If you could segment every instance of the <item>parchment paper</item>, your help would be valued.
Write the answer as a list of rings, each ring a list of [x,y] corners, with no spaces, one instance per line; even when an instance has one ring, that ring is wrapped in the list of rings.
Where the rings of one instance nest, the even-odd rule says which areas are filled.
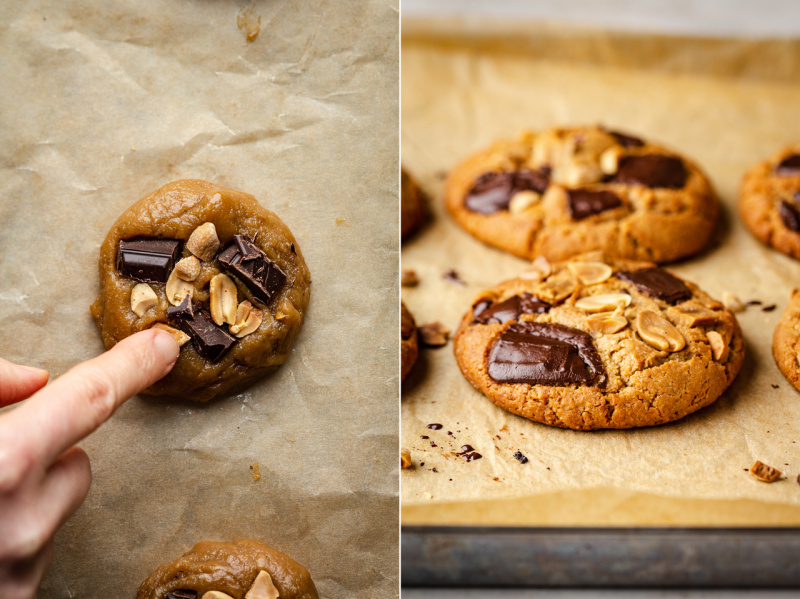
[[[800,93],[797,76],[800,54],[796,40],[757,41],[710,40],[628,35],[526,24],[503,28],[476,22],[452,24],[404,22],[402,61],[402,161],[430,197],[431,220],[426,229],[402,247],[402,265],[418,271],[419,287],[402,289],[402,297],[419,324],[439,320],[453,330],[479,291],[518,274],[528,263],[479,243],[458,227],[444,210],[442,197],[445,175],[456,163],[500,137],[514,136],[523,128],[542,129],[559,125],[599,123],[659,141],[697,160],[710,176],[724,205],[724,217],[713,246],[705,254],[671,267],[719,299],[726,290],[743,299],[778,305],[769,313],[754,305],[738,316],[748,344],[746,363],[734,384],[714,405],[671,425],[627,431],[578,432],[547,427],[507,413],[484,398],[460,374],[449,343],[444,349],[423,349],[420,362],[403,385],[400,444],[411,449],[415,468],[401,472],[403,523],[458,524],[765,524],[800,524],[800,396],[779,373],[771,354],[771,337],[794,285],[800,284],[800,264],[757,243],[744,228],[735,212],[739,181],[746,168],[800,137],[796,116]],[[757,482],[745,471],[757,459],[784,471],[785,479],[770,485]],[[469,463],[454,454],[469,443],[484,458]],[[466,283],[463,287],[441,277],[453,268]],[[518,449],[530,460],[522,465],[513,456]],[[425,428],[429,423],[442,423],[440,432]]]
[[[38,597],[133,597],[139,584],[159,565],[184,553],[198,540],[260,539],[308,567],[323,597],[395,597],[398,585],[397,484],[397,217],[398,165],[397,100],[398,20],[396,3],[379,1],[163,2],[136,0],[58,2],[15,0],[3,3],[0,31],[0,169],[0,349],[4,358],[46,368],[55,376],[104,350],[88,309],[98,290],[98,249],[112,223],[130,204],[171,180],[198,177],[250,193],[281,217],[295,234],[313,276],[312,293],[306,322],[287,363],[243,394],[202,404],[136,397],[82,445],[91,457],[95,482],[84,505],[57,536],[55,558]],[[261,478],[254,481],[250,467],[258,462]],[[253,42],[245,41],[260,24]]]

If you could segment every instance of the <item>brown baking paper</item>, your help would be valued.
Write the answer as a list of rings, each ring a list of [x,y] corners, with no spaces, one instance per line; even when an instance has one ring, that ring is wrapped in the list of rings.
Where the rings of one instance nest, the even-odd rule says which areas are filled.
[[[725,292],[778,307],[769,313],[754,305],[738,316],[748,345],[745,363],[735,383],[715,404],[674,424],[637,430],[582,432],[546,427],[505,412],[474,390],[459,372],[450,343],[442,349],[422,349],[419,362],[403,385],[401,444],[411,450],[414,467],[401,473],[404,524],[514,524],[547,525],[668,524],[800,524],[800,396],[778,371],[771,354],[771,337],[794,285],[800,284],[800,264],[758,243],[745,230],[736,213],[738,184],[746,168],[800,137],[795,115],[800,101],[800,44],[794,41],[701,40],[588,31],[524,23],[505,28],[490,23],[404,23],[402,62],[402,161],[429,196],[432,215],[428,226],[402,247],[402,265],[417,271],[420,284],[401,292],[418,325],[439,320],[453,331],[479,291],[518,274],[529,263],[477,242],[455,224],[443,208],[444,179],[455,164],[500,137],[515,136],[521,129],[596,123],[661,142],[698,161],[718,190],[725,213],[712,247],[698,257],[670,267],[720,300]],[[772,484],[759,483],[745,471],[758,459],[784,472],[784,479]],[[454,454],[469,443],[483,458],[469,463]],[[456,270],[464,286],[442,277],[449,270]],[[513,457],[519,449],[530,461],[523,465]],[[433,422],[444,425],[438,432],[426,427]]]
[[[307,566],[323,597],[389,597],[398,587],[397,480],[397,209],[398,171],[397,96],[398,20],[396,3],[373,1],[323,3],[307,1],[162,3],[150,0],[53,2],[16,0],[4,3],[0,41],[2,168],[0,183],[0,346],[4,358],[48,369],[53,377],[104,350],[88,309],[98,291],[99,246],[116,218],[132,203],[166,183],[181,178],[201,178],[250,193],[284,220],[298,241],[313,277],[306,322],[286,364],[241,395],[197,405],[183,401],[138,397],[126,403],[108,423],[82,443],[92,461],[94,481],[86,502],[56,537],[55,557],[38,597],[134,597],[139,584],[160,564],[180,556],[199,540],[259,539]]]

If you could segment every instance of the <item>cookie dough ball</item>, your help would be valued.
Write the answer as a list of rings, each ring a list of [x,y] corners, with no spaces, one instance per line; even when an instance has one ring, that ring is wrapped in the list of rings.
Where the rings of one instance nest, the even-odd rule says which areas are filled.
[[[580,430],[650,426],[677,420],[715,401],[732,382],[743,364],[745,344],[735,315],[693,285],[647,262],[607,263],[577,259],[515,278],[481,293],[462,320],[453,345],[459,368],[470,383],[498,406],[526,418],[549,425]]]
[[[412,177],[402,168],[401,175],[401,236],[405,239],[418,229],[424,221],[426,212],[422,192]]]
[[[261,207],[252,195],[198,180],[182,180],[168,184],[137,202],[120,216],[102,244],[99,263],[100,293],[90,309],[107,349],[129,335],[151,327],[166,328],[183,346],[173,370],[143,393],[181,397],[202,402],[221,394],[239,391],[284,363],[300,330],[310,294],[310,275],[294,236],[275,214]]]
[[[653,143],[598,127],[552,129],[542,133],[525,132],[516,139],[499,141],[458,165],[452,172],[446,186],[446,205],[457,222],[479,240],[528,260],[541,254],[553,262],[591,251],[602,251],[607,258],[669,262],[695,254],[705,247],[714,232],[719,212],[718,202],[709,180],[690,160]]]
[[[417,359],[418,355],[418,337],[417,330],[413,316],[407,308],[401,301],[401,380],[406,378]]]
[[[775,361],[782,374],[796,389],[800,390],[800,366],[797,361],[800,354],[800,290],[794,289],[791,294],[787,307],[774,332],[772,349]]]
[[[161,566],[142,583],[138,590],[137,599],[203,599],[206,594],[211,593],[204,599],[228,599],[222,593],[233,599],[273,599],[278,596],[282,599],[318,599],[319,595],[308,571],[302,566],[284,554],[258,541],[252,540],[240,540],[233,542],[200,542],[182,557]]]
[[[764,243],[796,259],[800,259],[800,143],[786,148],[775,154],[769,159],[756,165],[745,174],[740,189],[739,208],[742,219],[754,236]]]

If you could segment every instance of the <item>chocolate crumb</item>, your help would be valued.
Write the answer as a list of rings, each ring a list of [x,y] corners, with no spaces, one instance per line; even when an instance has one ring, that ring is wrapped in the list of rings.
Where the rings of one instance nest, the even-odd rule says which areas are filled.
[[[415,270],[409,269],[403,269],[401,273],[401,286],[406,287],[414,287],[418,285],[419,281],[418,277]]]
[[[760,300],[751,300],[745,303],[746,306],[750,306],[761,305],[764,303]]]
[[[430,470],[433,471],[431,472],[438,473],[438,471],[436,467],[434,467]]]
[[[515,458],[522,464],[528,462],[528,458],[521,453],[522,452],[518,450],[514,455],[514,459]]]
[[[428,424],[427,427],[429,429],[435,430],[439,430],[443,428],[442,424],[436,423],[430,423],[432,424]]]
[[[779,385],[775,384],[773,384],[771,385],[773,389],[778,389],[779,387]]]
[[[436,321],[418,327],[419,339],[423,345],[431,347],[440,347],[447,344],[450,330],[441,323]]]
[[[778,305],[774,304],[770,304],[772,305],[764,306],[762,309],[763,312],[770,312],[776,309]]]
[[[420,467],[424,466],[425,464],[424,462],[420,462]]]
[[[800,475],[798,475],[797,480],[798,485],[800,485]]]
[[[421,435],[420,438],[423,439],[429,439],[429,436],[425,435]]]
[[[442,278],[456,284],[460,285],[465,286],[466,284],[459,276],[455,270],[450,270],[443,274]]]

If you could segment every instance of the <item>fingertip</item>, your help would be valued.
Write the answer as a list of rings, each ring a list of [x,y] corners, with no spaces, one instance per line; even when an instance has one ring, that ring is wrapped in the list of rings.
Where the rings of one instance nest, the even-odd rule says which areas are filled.
[[[16,364],[0,359],[0,407],[7,406],[25,399],[45,386],[49,379],[49,373],[45,370],[28,366]]]
[[[180,351],[180,347],[177,341],[172,335],[165,331],[157,329],[152,329],[155,335],[152,341],[154,353],[163,364],[166,370],[165,374],[171,370],[177,360]]]

